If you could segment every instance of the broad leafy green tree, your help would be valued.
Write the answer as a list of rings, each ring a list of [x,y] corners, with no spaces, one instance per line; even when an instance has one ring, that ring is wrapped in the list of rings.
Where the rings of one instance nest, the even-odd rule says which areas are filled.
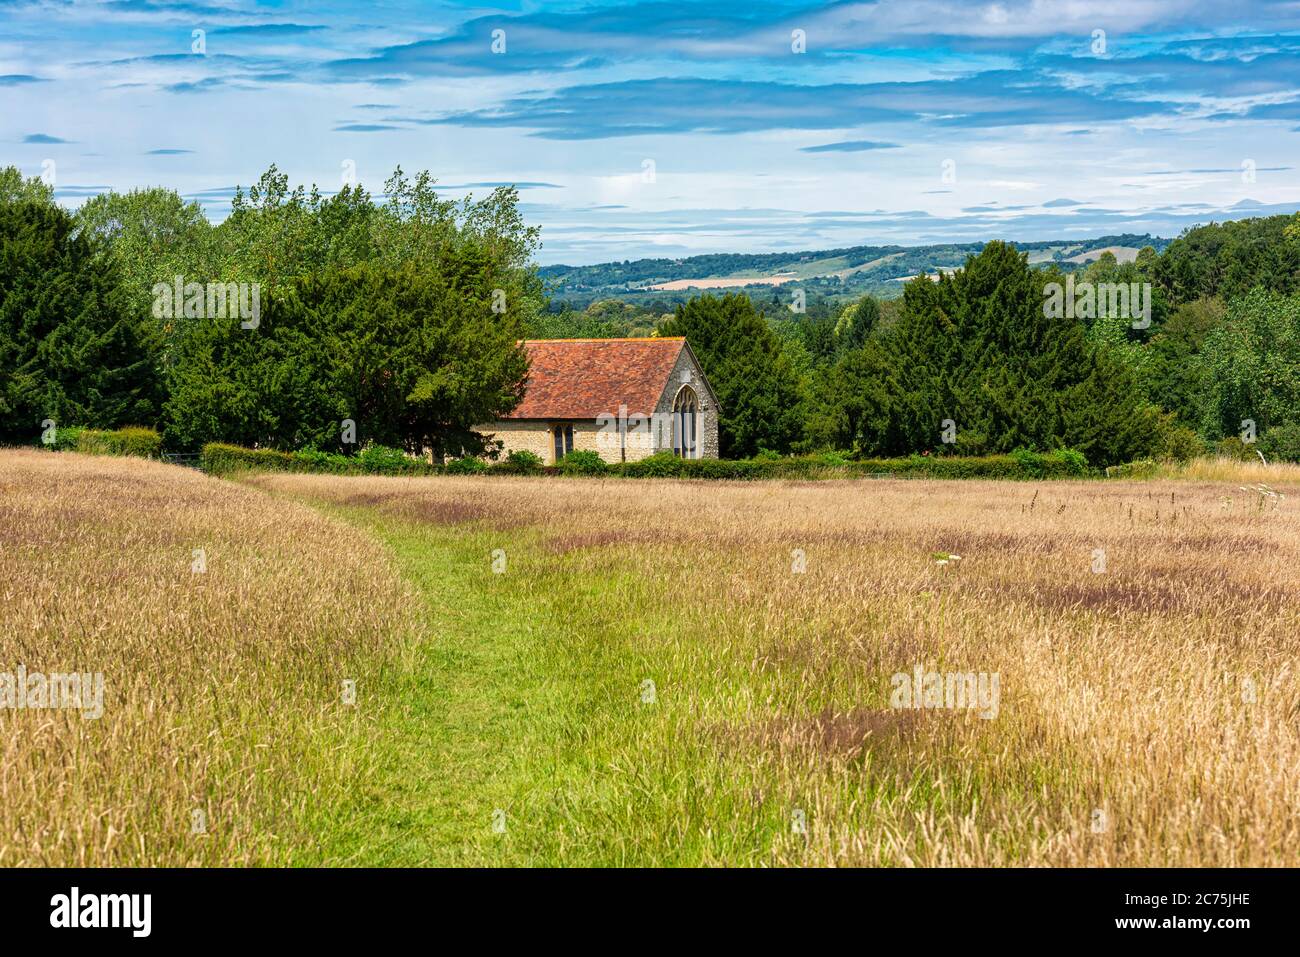
[[[1291,216],[1280,215],[1200,226],[1189,230],[1173,242],[1159,259],[1155,269],[1157,280],[1176,301],[1185,302],[1204,297],[1218,296],[1225,301],[1242,296],[1257,286],[1287,295],[1300,292],[1300,236],[1286,231],[1296,223]]]
[[[333,196],[325,196],[316,188],[290,187],[288,177],[273,166],[246,192],[238,190],[232,202],[232,214],[216,228],[207,269],[214,279],[261,282],[269,290],[284,282],[333,267],[346,268],[372,262],[394,270],[408,265],[435,269],[442,261],[456,258],[465,244],[475,246],[481,283],[499,293],[519,317],[529,320],[544,304],[541,283],[531,263],[539,244],[539,229],[527,226],[519,210],[517,189],[501,187],[481,199],[445,200],[437,194],[435,180],[425,171],[410,180],[399,167],[385,185],[385,202],[377,203],[361,185],[349,185]]]
[[[96,241],[97,248],[114,259],[126,293],[142,315],[147,314],[152,301],[152,287],[159,282],[171,283],[178,273],[188,280],[207,281],[209,265],[205,260],[213,229],[197,203],[184,201],[174,190],[150,187],[125,193],[107,192],[87,200],[75,215],[78,228]]]
[[[54,206],[54,188],[37,177],[26,178],[16,166],[0,167],[0,204],[15,203],[25,201]]]
[[[1176,307],[1149,343],[1149,365],[1148,370],[1151,398],[1172,414],[1180,425],[1197,429],[1202,425],[1204,408],[1209,386],[1209,375],[1203,353],[1206,337],[1224,321],[1225,310],[1221,301],[1216,298],[1191,301]]]
[[[355,422],[357,439],[440,455],[482,450],[482,440],[471,427],[498,418],[520,401],[527,359],[517,344],[518,316],[492,312],[492,289],[481,284],[486,251],[461,245],[454,261],[444,259],[437,269],[391,268],[373,263],[352,267],[331,267],[276,287],[256,329],[244,329],[238,320],[185,320],[196,325],[184,338],[167,407],[167,439],[176,446],[191,447],[218,440],[259,447],[341,449],[344,419]]]
[[[1206,335],[1203,350],[1206,369],[1206,392],[1202,425],[1207,437],[1217,438],[1239,434],[1244,419],[1254,421],[1257,434],[1274,427],[1300,422],[1300,295],[1286,296],[1259,289],[1229,304],[1226,318]]]

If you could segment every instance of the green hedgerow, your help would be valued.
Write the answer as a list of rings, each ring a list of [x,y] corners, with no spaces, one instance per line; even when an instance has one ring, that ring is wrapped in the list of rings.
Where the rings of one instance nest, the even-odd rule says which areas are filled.
[[[82,429],[77,436],[77,450],[87,454],[91,454],[156,458],[161,456],[162,442],[160,434],[154,429],[142,427],[127,427],[110,431],[106,430]]]
[[[577,450],[567,453],[559,462],[560,471],[566,475],[597,475],[606,474],[609,470],[608,464],[596,452],[589,450]]]
[[[651,477],[656,478],[677,477],[682,474],[682,460],[670,451],[660,451],[648,457],[635,461],[625,463],[622,468],[622,474],[628,477]]]
[[[270,449],[250,449],[224,443],[207,443],[202,447],[201,460],[203,469],[211,474],[222,475],[247,470],[274,471],[314,471],[314,469],[297,467],[298,461],[294,454]]]
[[[1300,462],[1300,424],[1292,423],[1268,428],[1259,439],[1259,448],[1270,461]]]
[[[372,444],[363,449],[357,457],[359,464],[364,471],[376,474],[389,474],[400,473],[407,470],[415,462],[400,449],[376,444]]]
[[[45,445],[42,439],[42,447],[55,451],[74,451],[78,449],[80,437],[86,428],[79,426],[56,426],[52,431],[51,436],[53,441]]]
[[[510,452],[502,464],[502,471],[507,471],[513,474],[531,474],[540,473],[543,468],[543,461],[539,456],[532,452],[525,450],[515,450]]]
[[[1250,460],[1257,460],[1255,444],[1244,442],[1238,435],[1232,435],[1220,440],[1216,446],[1216,453],[1221,456],[1243,461]]]
[[[453,459],[446,464],[445,470],[447,474],[459,475],[476,474],[483,472],[489,467],[483,459],[472,456],[466,456]]]

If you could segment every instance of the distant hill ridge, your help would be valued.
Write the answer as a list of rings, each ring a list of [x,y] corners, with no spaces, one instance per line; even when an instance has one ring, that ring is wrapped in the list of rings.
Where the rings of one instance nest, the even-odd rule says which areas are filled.
[[[867,292],[886,297],[899,295],[904,280],[920,273],[955,268],[984,247],[984,242],[912,246],[890,245],[848,247],[828,250],[754,254],[716,253],[673,259],[645,259],[580,266],[554,265],[541,267],[540,272],[553,298],[579,306],[604,297],[644,301],[680,299],[704,291],[769,290],[783,284],[796,283],[810,294],[833,299],[853,298]],[[1052,240],[1012,243],[1035,263],[1057,262],[1065,271],[1080,267],[1110,250],[1122,261],[1131,260],[1143,246],[1152,246],[1159,253],[1173,240],[1144,234],[1119,234],[1081,240]]]

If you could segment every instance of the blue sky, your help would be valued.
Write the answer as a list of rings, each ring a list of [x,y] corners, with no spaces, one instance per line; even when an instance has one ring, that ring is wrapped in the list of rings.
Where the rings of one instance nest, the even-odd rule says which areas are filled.
[[[346,164],[376,193],[394,167],[430,170],[453,197],[517,182],[529,221],[542,226],[542,262],[578,263],[723,251],[766,252],[866,244],[1086,237],[1119,231],[1174,235],[1192,223],[1300,210],[1300,3],[1182,2],[1175,0],[968,3],[957,0],[882,0],[874,3],[720,2],[478,4],[397,0],[250,3],[239,0],[0,0],[0,161],[35,175],[53,168],[58,198],[70,206],[106,188],[166,185],[200,201],[214,221],[227,214],[231,192],[275,163],[295,181],[337,189]],[[192,52],[201,29],[204,52]]]

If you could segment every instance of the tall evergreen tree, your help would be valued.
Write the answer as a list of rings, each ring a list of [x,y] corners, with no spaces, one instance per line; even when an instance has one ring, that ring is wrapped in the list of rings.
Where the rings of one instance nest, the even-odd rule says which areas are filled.
[[[720,406],[719,425],[720,454],[726,458],[750,456],[764,449],[786,453],[802,434],[804,394],[802,380],[778,338],[746,295],[728,294],[721,297],[701,296],[679,307],[673,317],[661,325],[660,333],[665,336],[685,336],[717,395]]]
[[[921,277],[906,285],[900,321],[880,340],[881,355],[859,363],[862,376],[857,387],[870,395],[875,416],[866,416],[855,443],[860,451],[876,454],[903,454],[931,450],[981,454],[1007,452],[1021,447],[1044,450],[1065,446],[1080,450],[1095,463],[1106,464],[1129,459],[1151,448],[1157,432],[1157,411],[1144,401],[1131,373],[1100,343],[1090,341],[1082,323],[1045,309],[1041,280],[1013,246],[993,241],[958,270],[935,282]]]
[[[839,351],[845,352],[861,348],[878,324],[880,317],[880,306],[876,299],[868,294],[846,307],[841,314],[835,328]]]
[[[158,412],[159,384],[138,320],[124,297],[114,263],[96,254],[95,243],[77,232],[73,217],[56,205],[26,199],[0,203],[0,441],[30,441],[40,434],[42,421],[53,420],[57,426],[83,425],[103,427],[154,423]]]

